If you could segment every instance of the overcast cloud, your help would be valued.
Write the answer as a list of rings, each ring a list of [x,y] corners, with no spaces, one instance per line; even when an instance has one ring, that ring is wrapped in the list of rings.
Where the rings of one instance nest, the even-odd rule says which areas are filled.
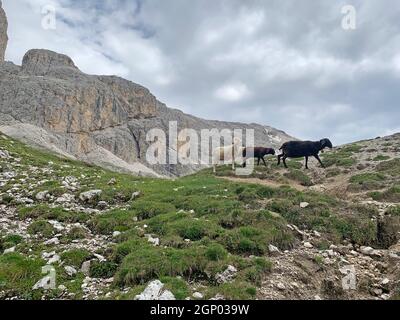
[[[115,74],[146,86],[163,102],[170,106],[203,118],[258,123],[274,126],[302,139],[318,139],[329,136],[336,144],[393,133],[400,131],[400,109],[397,104],[400,99],[400,5],[398,0],[338,1],[319,0],[130,0],[2,0],[9,20],[9,44],[5,59],[20,64],[24,53],[31,48],[45,48],[70,55],[82,71],[93,74]],[[41,25],[43,6],[51,4],[57,8],[57,30],[44,30]],[[353,5],[357,11],[357,30],[344,30],[341,25],[343,5]]]

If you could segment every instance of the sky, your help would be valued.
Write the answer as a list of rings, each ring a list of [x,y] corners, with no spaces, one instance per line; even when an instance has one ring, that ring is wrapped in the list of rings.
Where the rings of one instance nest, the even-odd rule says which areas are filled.
[[[26,51],[33,48],[44,48],[69,55],[83,72],[94,74],[118,75],[148,88],[161,101],[172,107],[203,118],[264,124],[283,130],[297,138],[316,140],[327,137],[338,144],[400,132],[400,28],[400,5],[398,0],[347,0],[341,1],[321,0],[54,0],[3,0],[3,6],[8,17],[10,38],[5,59],[20,64]],[[342,10],[347,4],[355,8],[355,29],[344,29],[341,22],[348,16]],[[55,29],[46,24],[49,5],[56,10]]]

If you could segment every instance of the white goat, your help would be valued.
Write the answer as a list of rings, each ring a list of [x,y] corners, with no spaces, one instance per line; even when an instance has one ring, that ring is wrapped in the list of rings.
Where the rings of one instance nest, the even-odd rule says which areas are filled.
[[[213,160],[213,172],[216,173],[216,169],[217,165],[219,165],[222,160],[224,164],[226,164],[232,161],[232,170],[235,170],[235,162],[239,155],[240,159],[244,158],[243,157],[242,153],[244,148],[241,145],[241,140],[238,138],[234,138],[232,144],[224,147],[219,147],[214,149],[212,158]]]

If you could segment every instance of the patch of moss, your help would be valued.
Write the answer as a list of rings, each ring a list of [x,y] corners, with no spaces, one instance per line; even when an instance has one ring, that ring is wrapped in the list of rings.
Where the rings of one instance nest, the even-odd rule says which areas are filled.
[[[72,267],[80,268],[82,264],[86,261],[91,257],[91,253],[86,250],[82,249],[73,249],[62,253],[61,256],[62,261],[65,262],[65,265],[74,266]]]
[[[55,230],[53,226],[48,222],[44,220],[38,220],[33,222],[29,225],[29,226],[27,230],[29,234],[35,235],[39,235],[43,237],[48,238],[54,235],[55,234]]]

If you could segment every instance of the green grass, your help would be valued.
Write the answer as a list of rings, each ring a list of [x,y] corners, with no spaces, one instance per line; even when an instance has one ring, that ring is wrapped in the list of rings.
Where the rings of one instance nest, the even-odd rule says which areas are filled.
[[[291,180],[293,180],[300,183],[301,185],[306,186],[312,186],[313,184],[313,183],[310,177],[303,172],[299,170],[295,170],[291,169],[289,172],[284,174],[285,177]]]
[[[362,147],[358,145],[350,145],[334,151],[333,152],[325,153],[322,160],[325,166],[328,167],[334,166],[339,167],[343,167],[347,168],[352,166],[356,164],[357,162],[355,158],[353,156],[358,153],[361,152]]]
[[[348,190],[354,192],[359,192],[373,190],[377,190],[381,189],[385,187],[385,181],[387,180],[386,176],[380,173],[376,173],[375,172],[371,173],[366,173],[352,176],[349,180],[350,184],[348,187]]]
[[[45,263],[39,259],[29,259],[17,253],[12,253],[0,256],[0,291],[6,291],[9,297],[16,295],[23,299],[40,299],[41,293],[32,291],[33,285],[42,277],[41,268]]]
[[[82,249],[72,249],[61,254],[61,258],[65,265],[74,266],[72,267],[80,268],[83,263],[91,257],[91,253],[86,250]]]
[[[376,244],[376,224],[370,220],[376,213],[373,209],[361,206],[350,206],[343,200],[327,194],[307,191],[301,192],[287,186],[276,188],[253,184],[234,183],[214,176],[209,168],[193,175],[174,180],[135,177],[110,171],[34,150],[22,144],[0,138],[0,147],[21,158],[21,170],[28,170],[29,166],[48,167],[51,160],[53,174],[33,173],[29,178],[48,181],[34,191],[48,190],[54,197],[67,192],[60,185],[65,176],[76,176],[82,188],[71,193],[77,198],[82,191],[99,189],[103,191],[99,199],[106,201],[113,206],[111,210],[97,214],[68,211],[42,203],[27,207],[17,205],[18,216],[23,220],[32,219],[29,233],[47,237],[55,233],[47,220],[55,220],[67,223],[80,223],[88,227],[95,234],[110,235],[115,231],[122,231],[121,235],[101,253],[107,258],[107,262],[91,262],[90,276],[97,278],[114,278],[113,297],[120,299],[129,299],[141,292],[149,281],[159,278],[180,300],[192,295],[189,284],[193,281],[205,286],[201,291],[208,299],[219,293],[230,299],[254,299],[262,280],[272,269],[272,263],[264,257],[268,255],[268,245],[272,244],[283,250],[292,248],[297,241],[294,234],[286,225],[294,224],[303,229],[320,231],[330,241],[339,242],[345,239],[360,245]],[[286,183],[291,179],[305,186],[312,186],[312,179],[300,169],[302,165],[299,158],[289,162],[289,171],[277,167],[275,157],[267,160],[267,167],[257,167],[251,176]],[[361,146],[353,145],[325,154],[324,161],[333,166],[326,175],[335,176],[356,163],[354,155],[362,150]],[[386,176],[397,177],[398,159],[377,164],[377,173],[353,176],[350,180],[354,184],[381,183]],[[32,248],[17,235],[1,235],[0,246],[4,249],[18,244],[17,250],[38,257],[47,248],[36,243]],[[64,266],[69,265],[79,269],[84,261],[89,260],[93,254],[83,249],[72,249],[60,254]],[[82,297],[81,285],[84,277],[80,272],[71,280],[60,268],[60,281],[78,298]],[[29,285],[23,290],[21,277],[14,278],[6,272],[6,262],[0,262],[0,279],[7,279],[7,292],[14,285],[19,292],[28,293]],[[215,282],[215,275],[225,270],[229,264],[239,269],[234,282],[220,285]],[[86,237],[87,230],[76,227],[62,237],[62,244]],[[160,239],[160,246],[155,247],[146,240],[145,233]],[[17,256],[15,264],[22,264],[29,274],[28,258]],[[229,166],[218,168],[218,176],[228,176],[232,174]],[[376,197],[391,198],[397,193],[396,189],[386,194],[377,193]],[[2,193],[13,187],[10,183],[0,188]],[[133,192],[140,192],[140,197],[134,200],[130,198]],[[129,293],[121,293],[118,288],[131,287]],[[306,202],[310,204],[307,208],[301,209],[300,202]],[[2,195],[3,203],[12,203],[12,199],[7,199]],[[117,181],[112,186],[107,183],[113,178]]]
[[[391,176],[396,177],[400,176],[400,159],[398,158],[391,160],[382,162],[377,165],[376,168],[377,171]]]
[[[45,238],[49,238],[55,234],[55,230],[53,226],[48,222],[44,220],[39,220],[32,222],[29,226],[27,230],[29,234],[35,235],[39,235]]]
[[[390,188],[389,189],[382,192],[373,192],[369,193],[369,196],[373,198],[373,200],[380,201],[394,202],[396,203],[400,202],[400,186],[394,186]]]
[[[385,175],[378,173],[365,173],[363,174],[355,175],[350,178],[350,183],[357,183],[374,182],[378,182],[385,181],[386,178]]]
[[[391,158],[388,156],[383,155],[379,155],[377,156],[371,160],[376,162],[380,161],[383,161],[388,160]]]

